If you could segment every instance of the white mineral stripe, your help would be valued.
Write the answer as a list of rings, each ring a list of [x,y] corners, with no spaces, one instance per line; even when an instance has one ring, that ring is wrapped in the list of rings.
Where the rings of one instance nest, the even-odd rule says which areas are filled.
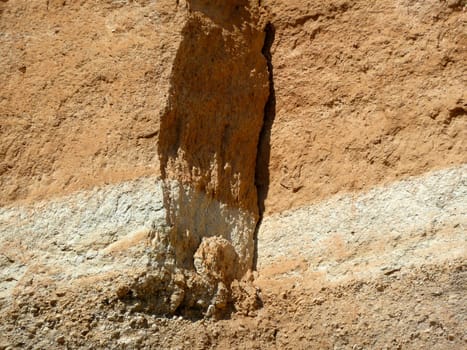
[[[433,263],[466,256],[467,238],[467,164],[459,167],[436,171],[373,189],[365,193],[338,195],[317,204],[290,211],[264,218],[258,236],[258,264],[260,269],[280,260],[293,258],[304,259],[308,264],[310,271],[324,272],[327,277],[332,280],[350,277],[362,277],[406,266]]]

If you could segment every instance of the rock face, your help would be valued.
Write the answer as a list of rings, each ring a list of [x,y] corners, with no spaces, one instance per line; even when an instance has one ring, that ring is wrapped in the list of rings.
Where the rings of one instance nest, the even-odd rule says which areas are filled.
[[[269,75],[266,59],[262,52],[265,40],[264,19],[259,6],[253,1],[195,1],[134,4],[127,15],[116,2],[101,5],[103,10],[111,11],[114,22],[105,21],[97,14],[96,27],[106,24],[107,36],[97,29],[85,31],[81,36],[104,40],[113,34],[126,44],[119,52],[118,61],[133,65],[132,52],[137,45],[147,45],[144,50],[164,53],[162,57],[149,60],[153,68],[109,67],[105,72],[96,64],[95,79],[72,91],[49,94],[50,108],[34,110],[34,114],[45,113],[44,118],[60,119],[43,134],[35,129],[39,117],[32,115],[33,125],[28,138],[50,139],[48,149],[57,148],[52,158],[61,163],[64,153],[77,162],[89,160],[88,152],[92,152],[91,177],[82,184],[81,189],[107,180],[107,165],[98,169],[102,160],[111,167],[124,165],[119,159],[136,154],[136,159],[127,164],[132,177],[151,174],[151,178],[135,183],[129,196],[117,194],[126,186],[111,185],[100,195],[90,194],[58,200],[54,205],[40,204],[3,211],[1,227],[13,236],[19,231],[48,237],[56,231],[60,246],[69,245],[71,254],[64,259],[79,260],[80,246],[87,235],[96,239],[92,248],[93,262],[104,263],[112,245],[121,245],[135,235],[148,245],[150,253],[138,248],[133,260],[146,263],[136,268],[118,283],[117,294],[124,303],[139,299],[142,309],[160,314],[180,313],[200,316],[214,305],[213,315],[227,308],[232,298],[230,287],[233,280],[242,278],[253,266],[253,237],[259,217],[255,178],[255,168],[259,138],[264,118],[264,109],[269,93]],[[24,144],[16,137],[20,115],[9,116],[7,127],[3,128],[5,145],[3,203],[41,196],[63,194],[74,188],[67,185],[75,179],[83,180],[79,173],[61,165],[44,165],[47,169],[31,171],[48,154],[41,152],[30,159],[19,153],[19,148],[31,152],[44,146],[42,140]],[[67,16],[78,10],[83,16],[91,10],[91,3],[80,8],[49,2],[42,10],[55,14],[62,5]],[[65,139],[58,137],[65,127],[80,130],[77,143],[64,150],[60,146]],[[127,77],[121,77],[131,69],[137,82],[117,96],[116,81],[133,82]],[[6,14],[39,10],[35,6],[26,4],[6,9]],[[202,262],[211,255],[227,259],[226,265],[219,270],[210,262]],[[15,112],[13,91],[8,89],[6,117]],[[112,135],[119,135],[120,129],[133,134],[123,143],[112,141]],[[134,206],[131,201],[141,201],[133,196],[147,190],[143,202],[147,207]],[[157,82],[157,91],[149,100],[159,105],[147,105],[146,96]],[[23,212],[35,212],[33,223],[23,222]],[[33,98],[38,91],[26,84],[26,98]],[[54,269],[61,259],[41,262]],[[56,89],[69,81],[53,80],[52,87]],[[127,175],[112,177],[118,182],[129,175],[123,166],[121,172]],[[73,50],[64,54],[83,55],[82,60],[90,59],[87,55]],[[54,33],[57,38],[54,47],[61,45],[59,27]],[[75,271],[58,267],[66,277]],[[6,80],[13,84],[12,66]],[[120,215],[125,215],[126,228],[122,227]],[[144,169],[136,169],[142,156]],[[72,225],[64,228],[67,214]],[[83,147],[84,137],[93,147]],[[21,186],[21,191],[10,191],[10,187]],[[69,72],[56,69],[59,77]],[[144,117],[147,109],[151,110],[151,118]],[[94,215],[84,207],[93,208],[98,214]],[[115,261],[114,269],[125,268]],[[159,173],[160,166],[161,182],[153,177]],[[103,100],[101,106],[89,101]],[[159,41],[155,48],[148,40]],[[159,220],[160,214],[165,215],[165,223]],[[69,239],[71,233],[78,235],[76,239]],[[147,182],[156,186],[148,190]],[[69,74],[77,70],[70,66]],[[23,109],[32,107],[24,103]]]
[[[259,268],[265,270],[277,270],[278,275],[288,272],[279,268],[286,261],[300,261],[308,266],[308,273],[321,274],[321,278],[334,282],[355,278],[363,279],[382,273],[386,274],[411,266],[419,266],[425,264],[441,264],[452,259],[461,259],[466,255],[465,230],[467,223],[467,209],[464,203],[467,193],[467,165],[462,167],[445,169],[377,188],[358,195],[341,194],[316,204],[270,216],[263,220],[258,237],[258,254]],[[301,239],[293,239],[296,235]]]
[[[88,1],[74,2],[58,0],[35,1],[19,0],[0,3],[0,23],[2,59],[0,63],[1,98],[0,103],[1,124],[0,129],[0,205],[25,203],[64,195],[78,191],[148,176],[159,176],[159,163],[157,153],[157,140],[159,129],[159,115],[165,108],[173,63],[181,37],[180,32],[185,20],[185,13],[172,1]]]
[[[265,39],[259,8],[247,1],[227,1],[217,2],[189,1],[186,22],[181,32],[182,39],[173,64],[167,108],[161,116],[158,149],[162,176],[167,229],[160,233],[156,227],[151,237],[154,250],[162,250],[156,258],[156,271],[148,277],[138,281],[134,288],[142,284],[146,287],[136,293],[138,298],[146,300],[151,311],[166,313],[181,312],[188,315],[199,309],[201,314],[213,315],[226,310],[232,299],[231,283],[242,278],[253,266],[254,243],[253,238],[259,217],[255,177],[255,168],[259,138],[264,118],[264,108],[269,92],[269,78],[266,61],[262,53]],[[159,302],[160,291],[170,299],[169,309]],[[156,307],[150,305],[154,300]]]
[[[343,191],[359,191],[433,170],[462,164],[467,161],[465,140],[467,136],[466,115],[466,61],[465,2],[454,1],[457,6],[448,6],[448,1],[421,1],[387,0],[374,2],[364,1],[295,1],[267,0],[262,2],[271,13],[271,21],[276,30],[275,40],[271,48],[276,103],[274,120],[271,124],[269,151],[269,186],[265,207],[268,214],[303,206]]]
[[[467,184],[466,7],[465,1],[347,0],[316,1],[280,0],[154,0],[8,1],[0,1],[0,251],[0,348],[281,348],[360,349],[387,348],[465,348]]]
[[[262,54],[265,36],[258,6],[250,6],[249,1],[193,1],[188,3],[191,11],[182,30],[182,40],[173,65],[168,106],[161,118],[161,128],[159,140],[159,154],[162,177],[165,181],[167,220],[172,229],[170,241],[174,248],[177,262],[182,267],[193,268],[193,254],[199,245],[202,237],[219,236],[232,241],[239,256],[238,277],[253,267],[253,235],[258,217],[257,196],[255,182],[255,169],[258,141],[264,118],[264,108],[269,92],[268,72],[265,58]]]
[[[210,314],[225,310],[231,299],[230,285],[234,279],[240,280],[253,266],[253,237],[259,217],[255,179],[255,168],[259,138],[264,118],[264,109],[269,91],[269,83],[266,59],[262,54],[265,36],[258,6],[246,1],[188,1],[187,18],[181,33],[182,39],[174,61],[170,81],[171,85],[166,109],[160,118],[159,155],[164,192],[164,205],[167,217],[167,230],[153,233],[153,248],[165,247],[166,251],[157,258],[157,265],[165,268],[168,261],[173,261],[173,270],[166,271],[176,279],[178,274],[184,278],[174,285],[180,290],[170,291],[173,285],[157,284],[153,288],[171,293],[170,300],[176,303],[170,306],[169,312],[199,309]],[[152,311],[167,312],[158,302],[158,307]],[[158,295],[154,291],[140,295]]]

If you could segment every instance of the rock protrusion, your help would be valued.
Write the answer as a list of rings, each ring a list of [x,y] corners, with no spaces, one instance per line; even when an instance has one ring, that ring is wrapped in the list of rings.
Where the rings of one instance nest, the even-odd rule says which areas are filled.
[[[242,0],[214,1],[188,1],[187,19],[182,32],[182,40],[172,67],[171,84],[166,110],[161,116],[158,152],[164,186],[164,205],[167,215],[168,230],[153,241],[154,248],[161,244],[168,247],[166,258],[158,259],[155,265],[164,266],[166,260],[174,260],[174,265],[170,273],[172,277],[182,274],[185,281],[178,283],[155,279],[144,289],[153,294],[160,293],[153,286],[158,285],[170,291],[166,298],[171,306],[167,311],[188,314],[197,310],[205,315],[214,316],[227,309],[231,301],[230,287],[233,280],[240,280],[253,265],[254,246],[253,237],[259,217],[255,178],[258,144],[264,117],[264,107],[269,95],[269,77],[267,63],[262,51],[265,39],[260,9],[256,2]],[[184,292],[176,291],[180,287]]]

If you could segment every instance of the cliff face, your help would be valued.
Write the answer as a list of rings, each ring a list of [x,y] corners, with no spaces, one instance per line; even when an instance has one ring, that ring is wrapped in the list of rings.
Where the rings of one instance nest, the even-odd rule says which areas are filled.
[[[107,272],[111,266],[120,275],[110,291],[124,303],[141,302],[139,309],[161,314],[214,315],[228,308],[233,299],[231,284],[253,269],[254,247],[253,237],[259,217],[255,173],[258,143],[264,117],[264,107],[269,95],[269,76],[266,59],[262,52],[265,40],[264,17],[256,2],[239,1],[138,2],[127,5],[113,1],[101,3],[85,2],[79,6],[62,2],[4,4],[5,48],[11,49],[9,62],[5,62],[4,79],[8,84],[2,104],[7,123],[2,127],[3,151],[2,228],[7,256],[20,256],[24,239],[13,237],[31,234],[32,251],[45,253],[35,240],[41,235],[48,241],[54,234],[61,250],[70,248],[70,253],[52,259],[27,262],[45,264],[50,270],[57,268],[70,279],[80,268],[85,278],[96,275],[81,263],[89,250],[102,281],[109,281],[116,276]],[[31,18],[39,24],[33,36],[21,32]],[[115,245],[125,248],[128,259],[116,256]],[[74,16],[86,18],[86,25],[69,22]],[[7,278],[21,267],[19,262],[6,272]],[[51,47],[50,51],[36,53],[44,42]],[[21,38],[23,50],[15,50],[17,43],[12,36]],[[22,93],[13,86],[18,80],[24,85]],[[46,21],[38,20],[38,12],[51,17]],[[13,285],[9,284],[5,297],[9,301]],[[71,193],[78,188],[87,192],[81,195]],[[11,25],[20,14],[22,19],[19,24]],[[25,211],[32,221],[21,216]]]
[[[172,69],[167,107],[161,115],[158,150],[161,168],[164,209],[166,213],[166,231],[154,226],[150,236],[154,250],[159,251],[154,261],[156,268],[155,272],[149,270],[150,277],[140,278],[136,283],[136,291],[142,284],[144,289],[136,292],[138,298],[149,301],[149,309],[158,313],[177,312],[192,314],[193,310],[210,315],[224,311],[235,297],[231,290],[232,281],[240,279],[253,269],[254,247],[253,238],[259,218],[257,192],[255,182],[255,168],[259,138],[264,118],[264,108],[269,92],[269,78],[266,61],[262,53],[265,37],[260,8],[249,1],[224,1],[218,2],[188,1],[186,22],[181,32],[182,37]],[[160,293],[168,295],[172,305],[168,308],[158,301]]]
[[[220,236],[233,241],[240,256],[239,275],[252,267],[253,253],[253,234],[258,218],[257,197],[255,183],[255,170],[257,147],[264,117],[264,107],[268,97],[269,85],[266,60],[261,51],[265,36],[258,7],[251,7],[247,1],[205,2],[194,1],[189,4],[192,12],[182,30],[182,40],[173,65],[168,106],[161,119],[161,128],[159,140],[159,153],[162,177],[165,182],[168,222],[173,230],[172,242],[182,265],[192,266],[192,255],[199,245],[201,237]]]
[[[465,14],[462,1],[447,2],[437,1],[358,1],[304,2],[298,1],[264,1],[277,32],[272,49],[276,103],[274,120],[271,124],[269,173],[270,181],[266,204],[268,213],[280,212],[328,197],[339,192],[359,191],[430,171],[465,163],[466,118],[465,65],[466,51]]]
[[[466,6],[465,1],[320,1],[242,0],[28,1],[0,1],[0,301],[0,347],[141,348],[149,347],[248,348],[461,348],[464,343],[466,269],[467,185]],[[213,322],[229,314],[231,319]]]
[[[268,127],[262,150],[267,159],[267,181],[264,206],[267,212],[258,236],[258,260],[264,268],[276,260],[277,266],[283,264],[282,259],[305,259],[311,271],[329,274],[330,279],[366,274],[372,269],[395,265],[408,265],[448,259],[444,252],[453,257],[465,255],[463,218],[466,208],[456,200],[464,201],[467,125],[466,62],[465,2],[415,1],[334,1],[325,3],[292,1],[265,1],[264,5],[270,14],[275,31],[275,39],[271,49],[274,80],[274,112],[265,123]]]
[[[0,63],[1,96],[0,111],[2,117],[0,155],[0,205],[30,202],[64,195],[77,191],[147,176],[158,175],[157,137],[159,130],[159,113],[164,110],[170,84],[169,79],[181,35],[184,17],[173,1],[82,1],[10,1],[1,3],[0,25],[2,36],[2,59]]]

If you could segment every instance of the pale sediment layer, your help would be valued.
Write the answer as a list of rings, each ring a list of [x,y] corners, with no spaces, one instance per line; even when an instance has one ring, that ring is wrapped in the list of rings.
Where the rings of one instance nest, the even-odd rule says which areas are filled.
[[[174,180],[165,180],[167,194],[169,198],[167,207],[169,208],[173,235],[171,242],[179,252],[176,254],[178,259],[184,258],[193,260],[192,258],[195,251],[200,244],[203,237],[221,237],[229,241],[233,246],[239,258],[239,264],[236,268],[240,271],[235,273],[239,277],[248,270],[252,268],[253,258],[253,237],[257,221],[255,213],[251,213],[239,208],[235,208],[211,198],[205,193],[197,191],[191,187]]]
[[[119,284],[131,285],[138,276],[173,263],[171,249],[178,248],[169,245],[167,238],[166,211],[163,204],[163,182],[157,178],[142,178],[137,180],[85,191],[50,201],[39,202],[29,206],[7,207],[0,208],[0,306],[8,302],[14,293],[31,280],[52,281],[56,288],[92,283],[99,281],[113,281],[115,290]],[[202,243],[202,237],[219,236],[232,243],[241,265],[251,265],[253,247],[247,246],[252,240],[255,222],[254,217],[240,210],[206,198],[204,194],[168,183],[177,204],[189,201],[194,205],[180,205],[185,208],[196,208],[196,212],[182,212],[187,221],[196,223],[197,231],[189,232],[191,241],[197,247]],[[177,232],[183,232],[183,220],[179,220]],[[155,251],[164,253],[157,259],[154,255]]]
[[[258,237],[258,267],[260,271],[273,270],[285,261],[294,261],[310,272],[319,272],[331,280],[372,275],[376,273],[387,273],[407,266],[441,262],[466,256],[467,249],[467,165],[435,172],[375,189],[365,193],[340,195],[315,205],[264,218]],[[150,264],[148,239],[151,232],[165,232],[166,214],[163,204],[162,182],[156,178],[144,178],[133,181],[104,187],[28,206],[0,208],[0,264],[2,268],[0,276],[0,297],[3,304],[18,284],[41,271],[36,278],[50,278],[59,283],[111,274],[136,274]],[[202,194],[173,182],[171,186],[175,203],[191,202],[186,208],[197,208],[196,212],[181,212],[199,231],[189,232],[190,238],[199,246],[202,237],[219,236],[231,242],[242,263],[248,265],[252,258],[251,236],[256,219],[245,212],[205,198]],[[181,219],[177,232],[188,233]]]
[[[65,285],[81,278],[110,274],[127,274],[123,271],[144,267],[147,259],[140,246],[140,253],[131,252],[115,257],[117,252],[136,246],[142,242],[152,228],[164,226],[165,214],[162,203],[162,189],[157,179],[143,178],[138,180],[109,186],[27,206],[17,207],[5,207],[0,209],[0,263],[2,267],[0,278],[0,301],[4,302],[16,286],[28,278],[48,278]]]
[[[264,218],[258,236],[258,267],[261,272],[288,276],[305,272],[316,274],[330,281],[339,281],[352,278],[366,278],[381,274],[390,274],[400,269],[427,264],[437,264],[467,256],[467,164],[462,166],[429,173],[385,186],[376,188],[364,193],[338,195],[314,205]]]

